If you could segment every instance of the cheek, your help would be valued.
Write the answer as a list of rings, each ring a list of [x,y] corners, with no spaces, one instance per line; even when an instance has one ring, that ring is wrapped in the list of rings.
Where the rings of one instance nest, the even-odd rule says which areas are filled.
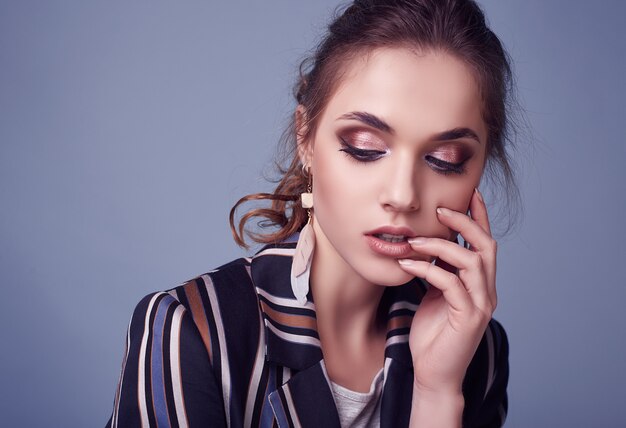
[[[367,169],[351,160],[329,141],[318,141],[316,144],[319,149],[315,152],[312,163],[314,204],[316,215],[323,215],[327,212],[339,218],[344,216],[356,214],[364,204],[364,199],[369,192],[369,188],[362,183]]]
[[[336,218],[345,213],[347,207],[351,204],[354,197],[353,188],[353,179],[349,170],[342,166],[338,160],[341,157],[327,149],[328,150],[321,150],[315,154],[312,167],[313,179],[314,208],[316,217],[328,217],[332,216]]]
[[[424,217],[432,219],[434,223],[433,228],[430,229],[433,235],[446,236],[451,238],[456,236],[457,232],[450,229],[446,226],[439,222],[436,210],[439,207],[443,207],[466,214],[475,188],[479,184],[480,177],[465,176],[452,179],[446,177],[442,178],[432,176],[423,193],[422,206],[429,214]]]
[[[469,205],[475,186],[473,181],[465,181],[457,183],[446,183],[442,192],[442,195],[439,202],[439,206],[445,207],[463,213],[467,212]]]

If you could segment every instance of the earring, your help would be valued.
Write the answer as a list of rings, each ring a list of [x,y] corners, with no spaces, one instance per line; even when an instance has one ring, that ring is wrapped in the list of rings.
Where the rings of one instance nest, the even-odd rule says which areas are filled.
[[[302,207],[307,209],[308,217],[307,223],[300,232],[292,263],[291,276],[291,284],[293,293],[299,304],[304,305],[307,301],[306,297],[309,291],[309,284],[310,270],[315,244],[315,235],[313,230],[312,221],[311,208],[313,208],[312,181],[310,170],[307,172],[308,178],[307,192],[301,193],[301,201]],[[305,165],[303,165],[303,174],[305,170]]]

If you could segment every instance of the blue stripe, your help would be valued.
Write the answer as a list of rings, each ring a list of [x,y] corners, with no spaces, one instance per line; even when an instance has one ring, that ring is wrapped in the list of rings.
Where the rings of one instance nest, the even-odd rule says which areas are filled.
[[[269,395],[269,399],[273,407],[278,425],[281,428],[290,426],[287,417],[278,391],[274,391]]]
[[[264,399],[261,411],[260,420],[260,427],[271,427],[274,416],[270,404],[270,400],[269,395]],[[268,379],[266,389],[270,394],[276,390],[276,365],[270,365],[269,368]]]
[[[167,310],[174,301],[173,297],[168,295],[160,301],[154,321],[153,328],[154,335],[153,335],[151,359],[152,389],[152,393],[156,419],[158,427],[165,427],[169,428],[170,424],[165,394],[165,389],[163,375],[163,331],[166,318]]]

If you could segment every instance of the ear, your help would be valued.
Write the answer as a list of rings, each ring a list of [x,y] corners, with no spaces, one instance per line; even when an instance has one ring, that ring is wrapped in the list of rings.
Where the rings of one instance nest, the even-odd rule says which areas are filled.
[[[308,127],[308,121],[306,111],[303,105],[299,104],[295,111],[295,128],[297,147],[298,155],[300,162],[304,165],[311,166],[313,151],[312,143],[305,139]]]

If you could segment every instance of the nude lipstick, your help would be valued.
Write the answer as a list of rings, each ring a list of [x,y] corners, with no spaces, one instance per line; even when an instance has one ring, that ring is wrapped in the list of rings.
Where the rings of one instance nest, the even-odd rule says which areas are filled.
[[[411,246],[406,240],[415,236],[415,234],[410,228],[402,227],[385,226],[365,233],[365,239],[371,250],[376,253],[383,256],[397,258],[405,258],[414,253]]]

